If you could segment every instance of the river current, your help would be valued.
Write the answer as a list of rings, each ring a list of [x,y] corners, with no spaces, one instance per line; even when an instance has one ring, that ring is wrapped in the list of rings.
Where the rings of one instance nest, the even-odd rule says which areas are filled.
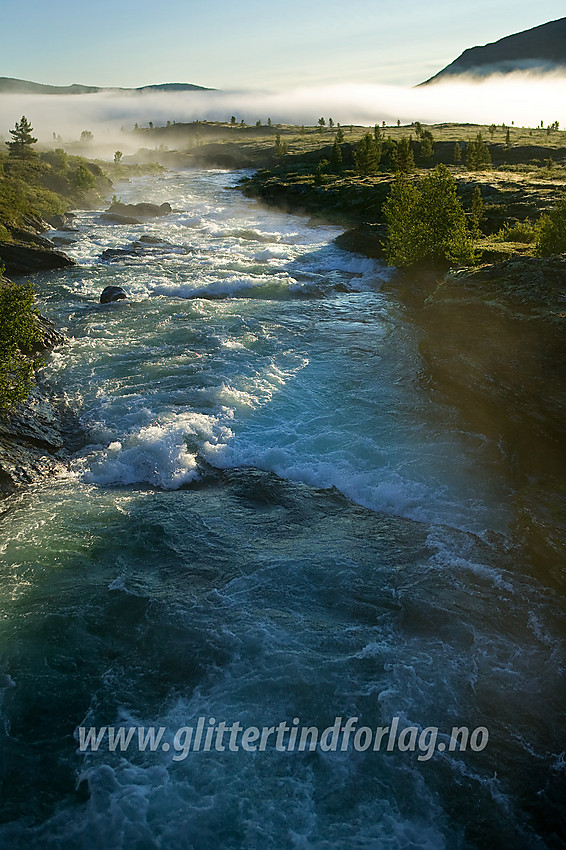
[[[78,266],[34,278],[41,310],[68,334],[69,343],[53,352],[42,373],[54,393],[77,416],[86,436],[66,475],[9,500],[4,507],[0,554],[2,617],[0,622],[1,750],[0,844],[1,848],[183,848],[366,850],[388,848],[552,848],[564,846],[564,662],[560,600],[523,565],[512,535],[514,491],[491,441],[468,430],[456,411],[431,398],[419,349],[419,332],[387,287],[389,271],[376,261],[342,251],[332,241],[341,230],[257,205],[234,188],[241,175],[216,170],[173,172],[133,180],[117,189],[122,202],[171,202],[174,214],[133,226],[104,223],[97,212],[78,212],[70,252]],[[264,747],[207,747],[182,752],[178,729],[226,726],[265,727],[302,727],[331,728],[338,717],[359,727],[415,730],[437,729],[439,746],[363,746],[363,735],[335,748],[276,746],[275,733]],[[137,729],[129,747],[81,748],[80,729]],[[452,727],[482,730],[464,750],[450,748]],[[111,283],[125,288],[128,300],[100,306],[100,291]],[[137,747],[139,727],[164,729],[158,747]]]

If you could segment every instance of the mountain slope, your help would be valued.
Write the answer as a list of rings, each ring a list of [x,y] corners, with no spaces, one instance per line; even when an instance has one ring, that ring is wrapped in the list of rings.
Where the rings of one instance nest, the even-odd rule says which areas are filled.
[[[136,92],[159,91],[208,91],[212,89],[196,85],[183,83],[168,83],[144,86],[137,88],[102,87],[74,84],[67,86],[54,86],[6,77],[0,77],[0,93],[17,94],[43,94],[48,95],[87,94],[101,92]]]
[[[566,17],[503,38],[495,42],[467,49],[454,61],[421,85],[429,84],[457,74],[470,74],[476,76],[485,76],[491,73],[507,73],[518,70],[533,69],[545,71],[566,68]]]

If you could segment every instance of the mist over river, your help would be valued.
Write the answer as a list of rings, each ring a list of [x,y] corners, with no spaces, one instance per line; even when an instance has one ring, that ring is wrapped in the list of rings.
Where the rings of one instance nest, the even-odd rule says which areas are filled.
[[[417,330],[385,283],[391,272],[376,261],[343,251],[331,241],[341,230],[260,206],[234,189],[242,174],[218,171],[172,172],[136,179],[116,189],[122,202],[171,202],[174,214],[138,225],[108,224],[96,212],[78,212],[69,252],[79,266],[34,276],[40,307],[70,338],[48,358],[42,377],[79,418],[86,436],[66,475],[1,503],[0,585],[1,743],[0,848],[214,850],[375,850],[563,847],[565,783],[563,601],[541,571],[527,570],[513,535],[514,486],[494,442],[467,429],[458,412],[430,396]],[[333,749],[277,747],[274,734],[264,747],[178,749],[177,730],[199,726],[288,727],[330,728],[337,718],[375,729],[439,730],[436,748],[362,747],[360,735]],[[116,748],[81,748],[79,728],[163,727],[163,746]],[[477,747],[450,748],[452,727],[487,730]],[[100,291],[111,283],[125,288],[128,300],[100,306]]]

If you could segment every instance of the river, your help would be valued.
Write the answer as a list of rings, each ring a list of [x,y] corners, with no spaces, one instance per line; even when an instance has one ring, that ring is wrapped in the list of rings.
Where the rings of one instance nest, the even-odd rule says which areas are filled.
[[[559,598],[523,566],[512,536],[514,489],[490,440],[466,427],[457,411],[431,397],[419,348],[419,333],[385,283],[390,272],[376,261],[343,251],[332,243],[340,229],[262,207],[234,190],[240,174],[206,169],[138,178],[116,189],[123,202],[171,202],[174,214],[139,225],[108,224],[95,212],[79,211],[71,253],[79,266],[35,277],[40,307],[70,338],[51,355],[42,375],[80,420],[86,436],[66,475],[10,499],[1,520],[1,752],[0,846],[7,848],[185,848],[367,850],[371,848],[551,848],[563,846],[564,753],[563,648]],[[278,746],[274,732],[265,746],[182,748],[188,726],[194,736],[200,726],[284,727]],[[338,716],[354,730],[344,747],[287,747],[293,726],[330,729]],[[84,729],[137,729],[130,747],[81,747]],[[128,300],[100,306],[99,292],[110,283],[125,287]],[[480,730],[464,750],[450,747],[452,727]],[[139,727],[165,730],[154,749],[136,746]],[[365,747],[359,727],[389,729],[381,747]],[[423,730],[438,729],[437,746],[427,750]],[[393,724],[407,731],[401,744],[390,738]]]

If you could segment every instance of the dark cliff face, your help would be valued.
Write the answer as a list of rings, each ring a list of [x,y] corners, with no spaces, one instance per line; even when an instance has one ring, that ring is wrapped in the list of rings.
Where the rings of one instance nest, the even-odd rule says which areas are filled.
[[[466,50],[455,60],[445,68],[421,85],[425,85],[459,74],[471,74],[477,76],[484,76],[492,72],[506,73],[518,70],[531,69],[549,70],[562,67],[566,73],[566,17],[504,38],[484,46],[477,46]]]

